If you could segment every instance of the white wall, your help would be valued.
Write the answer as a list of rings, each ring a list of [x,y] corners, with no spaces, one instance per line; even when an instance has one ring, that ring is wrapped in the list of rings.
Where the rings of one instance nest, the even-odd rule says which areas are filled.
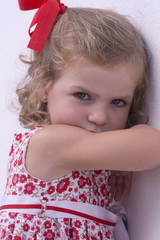
[[[1,123],[0,126],[0,134],[1,138],[0,143],[0,197],[4,191],[6,176],[7,158],[12,138],[13,132],[22,130],[18,123],[16,114],[9,111],[8,106],[9,101],[15,99],[13,91],[17,83],[25,73],[25,67],[18,61],[18,54],[26,52],[26,46],[29,39],[27,32],[34,11],[26,12],[19,11],[17,2],[18,0],[7,1],[5,0],[1,0],[0,5],[0,55],[1,53],[0,62],[0,114]],[[63,2],[70,7],[74,6],[87,7],[108,8],[116,10],[121,13],[133,17],[134,21],[143,33],[147,41],[153,55],[152,62],[151,85],[151,93],[148,101],[150,116],[150,120],[149,124],[159,129],[160,129],[160,125],[159,121],[160,117],[160,111],[159,107],[160,103],[160,80],[159,82],[160,74],[160,53],[159,45],[160,41],[160,1],[158,0],[102,0],[96,1],[98,0],[64,0]],[[160,183],[160,168],[142,173],[135,173],[133,179],[133,184],[130,196],[125,202],[128,210],[129,220],[129,229],[131,236],[131,240],[158,240],[160,233],[159,223],[160,221]]]

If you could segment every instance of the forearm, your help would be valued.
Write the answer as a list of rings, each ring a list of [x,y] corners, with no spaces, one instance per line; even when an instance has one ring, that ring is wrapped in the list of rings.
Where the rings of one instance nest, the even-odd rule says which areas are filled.
[[[26,159],[27,159],[26,164],[28,171],[35,176],[49,180],[63,176],[74,170],[95,170],[106,169],[122,171],[138,171],[150,169],[156,167],[160,164],[160,132],[157,130],[145,125],[136,126],[130,129],[121,130],[98,133],[92,133],[80,128],[64,125],[58,125],[42,128],[44,129],[38,131],[31,139],[28,148]],[[39,168],[35,168],[38,164]],[[37,169],[34,172],[33,169]]]
[[[160,164],[160,132],[157,130],[145,125],[139,125],[130,129],[124,130],[114,131],[102,133],[91,133],[87,136],[79,141],[78,145],[73,146],[71,151],[73,156],[77,156],[76,164],[76,168],[81,169],[105,169],[131,171],[138,171],[145,170],[156,167]],[[72,165],[74,167],[74,161]]]

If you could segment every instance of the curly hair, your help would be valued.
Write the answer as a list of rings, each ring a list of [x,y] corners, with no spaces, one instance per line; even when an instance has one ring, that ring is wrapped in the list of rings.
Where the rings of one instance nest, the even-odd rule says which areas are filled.
[[[51,87],[54,83],[63,73],[67,68],[69,66],[75,62],[81,62],[85,59],[94,64],[104,67],[111,67],[123,63],[128,65],[133,76],[138,83],[134,95],[132,104],[130,110],[126,127],[130,127],[138,123],[141,117],[145,115],[145,98],[148,87],[149,72],[145,46],[144,42],[140,33],[136,28],[125,16],[109,10],[78,8],[67,8],[64,14],[57,17],[56,21],[41,53],[32,50],[30,61],[25,60],[21,55],[21,60],[29,65],[28,74],[25,80],[16,90],[21,108],[19,116],[20,123],[27,128],[31,128],[45,123],[49,123],[50,119],[47,110],[47,103],[42,102],[38,94],[41,89]]]

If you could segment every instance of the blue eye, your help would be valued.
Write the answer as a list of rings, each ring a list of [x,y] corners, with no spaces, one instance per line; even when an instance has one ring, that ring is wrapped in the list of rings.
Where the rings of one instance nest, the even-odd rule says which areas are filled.
[[[75,95],[78,99],[83,100],[89,100],[89,95],[87,93],[81,92],[77,92]]]
[[[112,101],[112,104],[120,107],[126,105],[125,101],[121,99],[116,99]]]

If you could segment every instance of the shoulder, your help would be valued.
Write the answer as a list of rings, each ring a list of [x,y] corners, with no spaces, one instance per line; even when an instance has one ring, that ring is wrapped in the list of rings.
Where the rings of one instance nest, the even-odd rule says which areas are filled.
[[[71,167],[67,166],[67,158],[70,158],[72,155],[71,150],[77,140],[79,141],[82,135],[86,133],[86,131],[79,128],[66,125],[48,125],[50,126],[45,126],[34,133],[30,139],[27,150],[26,155],[26,167],[29,172],[34,176],[41,179],[46,180],[51,180],[65,175],[72,171]]]
[[[81,128],[76,127],[67,125],[48,125],[50,126],[45,126],[38,131],[32,136],[30,146],[36,148],[42,147],[41,148],[42,150],[55,149],[55,150],[61,147],[65,148],[65,146],[72,144],[77,140],[80,141],[81,137],[90,133]]]

